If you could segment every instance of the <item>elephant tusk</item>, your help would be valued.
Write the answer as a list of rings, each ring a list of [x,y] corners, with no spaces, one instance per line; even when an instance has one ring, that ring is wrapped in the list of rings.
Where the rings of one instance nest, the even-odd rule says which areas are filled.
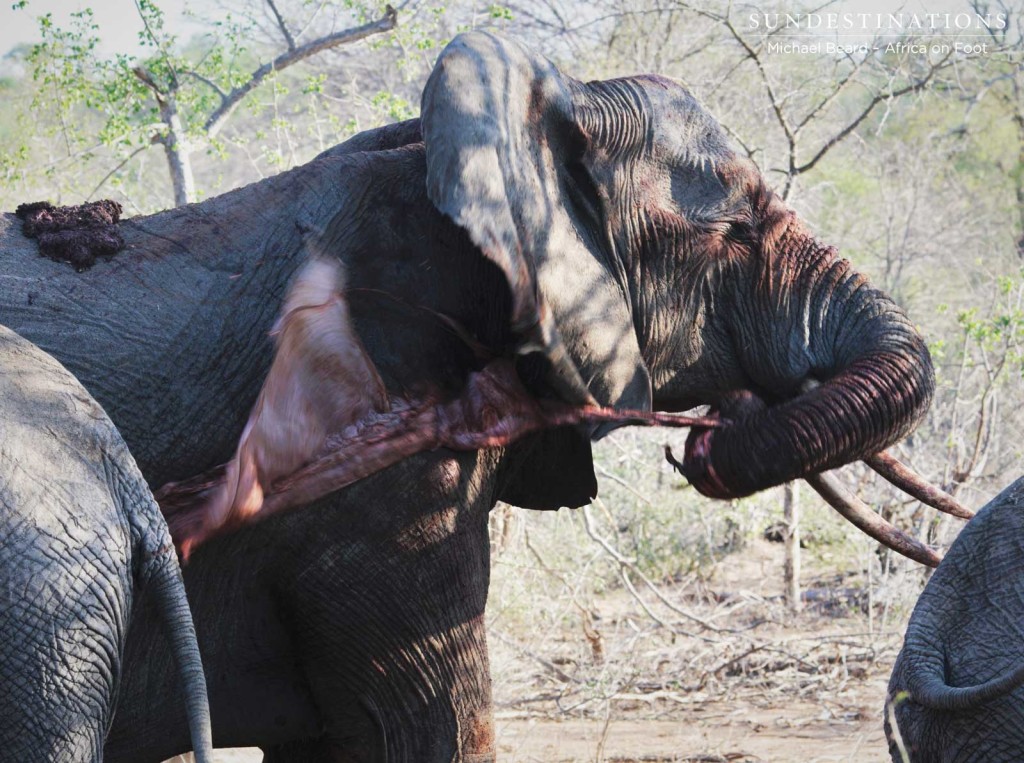
[[[863,459],[864,463],[889,482],[915,499],[942,512],[967,520],[971,519],[975,516],[974,512],[962,505],[951,495],[929,483],[925,478],[887,452],[883,451]],[[806,393],[820,386],[820,382],[812,378],[807,378],[800,384],[800,392]]]
[[[975,516],[974,512],[959,503],[954,497],[931,484],[920,475],[890,454],[884,451],[863,459],[868,466],[892,484],[914,498],[940,511],[969,521]]]
[[[875,512],[870,507],[849,491],[832,475],[823,473],[807,475],[804,478],[813,489],[845,518],[862,531],[884,545],[913,560],[933,568],[939,565],[941,558],[933,549],[895,527]]]

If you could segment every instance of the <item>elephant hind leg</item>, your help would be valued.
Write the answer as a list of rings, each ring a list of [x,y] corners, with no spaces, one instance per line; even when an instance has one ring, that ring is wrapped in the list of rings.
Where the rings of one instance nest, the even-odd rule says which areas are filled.
[[[346,737],[342,739],[334,739],[327,735],[312,739],[296,740],[278,746],[263,748],[264,755],[263,763],[387,763],[387,756],[379,744],[379,733],[375,721],[365,714],[357,711],[345,713],[346,718],[342,724],[346,731]]]

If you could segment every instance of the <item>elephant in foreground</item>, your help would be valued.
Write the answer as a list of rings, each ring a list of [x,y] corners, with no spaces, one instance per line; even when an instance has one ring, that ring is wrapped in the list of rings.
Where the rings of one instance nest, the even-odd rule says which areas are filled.
[[[909,760],[933,763],[1011,763],[1024,757],[1024,477],[989,502],[961,532],[920,597],[908,625],[904,645],[896,661],[889,684],[885,723],[893,761],[902,762],[896,730]]]
[[[199,761],[211,761],[212,742],[203,670],[176,556],[166,523],[124,443],[98,404],[58,362],[13,332],[0,325],[0,580],[0,760],[27,763],[34,761],[100,761],[105,737],[112,721],[123,667],[122,657],[135,595],[142,588],[152,597],[162,632],[151,635],[179,662],[177,690],[185,701],[177,710],[188,722]]]
[[[388,397],[458,407],[482,372],[499,362],[533,400],[671,412],[711,403],[728,425],[694,431],[681,466],[705,495],[739,496],[875,453],[910,432],[926,410],[935,384],[926,345],[902,310],[811,234],[769,187],[753,165],[732,151],[721,128],[681,85],[652,75],[586,84],[569,78],[543,58],[506,39],[475,32],[458,38],[443,52],[423,94],[422,118],[360,134],[304,166],[202,203],[119,224],[127,249],[81,274],[39,256],[7,215],[0,226],[0,322],[9,324],[64,362],[107,409],[154,490],[230,462],[272,363],[269,333],[295,273],[311,252],[344,267],[344,296],[352,327]],[[284,513],[197,547],[183,571],[208,675],[215,741],[219,746],[261,746],[268,761],[492,761],[495,749],[484,617],[489,575],[487,514],[499,499],[532,510],[582,506],[597,493],[590,443],[610,425],[560,426],[485,449],[430,448],[288,514]],[[107,760],[158,761],[189,748],[184,719],[163,710],[180,692],[152,608],[137,605],[126,649],[123,694],[106,749]],[[503,411],[467,403],[471,419],[498,421]]]

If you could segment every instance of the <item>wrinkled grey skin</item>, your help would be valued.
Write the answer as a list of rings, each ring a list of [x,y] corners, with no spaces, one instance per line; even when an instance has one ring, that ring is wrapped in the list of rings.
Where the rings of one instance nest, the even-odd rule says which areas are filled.
[[[200,760],[210,760],[210,723],[201,662],[178,565],[165,520],[120,436],[97,403],[58,362],[13,332],[0,325],[0,581],[0,761],[94,762],[101,759],[104,740],[113,716],[122,666],[122,655],[136,589],[145,587],[159,604],[165,634],[153,634],[180,659],[182,689],[187,693]]]
[[[920,597],[908,625],[904,646],[897,659],[889,683],[889,696],[902,740],[912,763],[1011,763],[1024,759],[1024,481],[1022,477],[985,506],[959,535]],[[903,761],[890,726],[890,704],[886,706],[886,729],[893,761]]]
[[[926,347],[901,310],[802,229],[753,168],[730,149],[722,130],[682,87],[654,76],[581,84],[518,45],[483,33],[461,36],[443,55],[424,94],[423,118],[359,135],[305,166],[203,203],[121,223],[128,250],[82,274],[39,257],[8,215],[0,224],[0,322],[9,324],[60,359],[100,401],[118,426],[152,488],[228,461],[271,361],[269,331],[290,278],[310,251],[343,260],[355,328],[392,395],[456,394],[481,358],[434,315],[453,318],[486,353],[517,357],[520,376],[535,394],[670,411],[724,400],[733,390],[755,390],[770,406],[707,439],[690,475],[708,493],[742,494],[877,451],[910,430],[928,405],[933,383]],[[486,515],[497,499],[535,510],[582,506],[597,493],[588,433],[571,427],[528,439],[508,449],[473,453],[436,452],[413,457],[309,507],[202,546],[183,571],[207,671],[216,745],[264,747],[268,761],[492,761],[494,739],[484,620],[489,571]],[[157,761],[188,749],[188,737],[172,667],[150,607],[137,605],[127,648],[123,695],[107,747],[108,760]],[[824,383],[805,395],[797,392],[812,375]]]

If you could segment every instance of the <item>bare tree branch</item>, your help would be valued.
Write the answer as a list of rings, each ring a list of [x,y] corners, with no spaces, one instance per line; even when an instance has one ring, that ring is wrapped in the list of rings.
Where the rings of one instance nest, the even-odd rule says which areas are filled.
[[[849,124],[829,139],[809,161],[801,165],[793,167],[793,174],[798,175],[808,171],[813,168],[824,155],[851,133],[865,120],[880,103],[889,102],[904,95],[917,92],[927,87],[934,75],[940,70],[946,66],[953,52],[949,52],[938,64],[933,65],[922,79],[898,89],[876,94],[858,116],[852,120]]]
[[[372,22],[325,36],[288,51],[255,70],[247,81],[227,94],[222,104],[210,116],[203,127],[205,131],[211,138],[216,135],[245,96],[254,89],[268,76],[325,50],[360,40],[393,29],[397,23],[397,12],[392,6],[387,5],[384,16]]]
[[[215,91],[220,97],[222,104],[227,98],[227,94],[215,82],[193,70],[188,70],[183,73],[205,84]]]
[[[91,201],[94,196],[106,182],[136,156],[151,147],[148,145],[143,145],[134,150],[104,176],[96,185],[93,189],[86,197],[86,201]]]
[[[281,31],[286,41],[289,51],[294,51],[296,48],[296,43],[277,7],[274,0],[266,0],[267,3],[274,16]]]
[[[730,6],[723,14],[705,10],[679,1],[679,7],[720,24],[745,53],[743,60],[751,60],[757,71],[776,121],[784,135],[787,149],[786,179],[781,195],[788,200],[796,177],[812,169],[830,150],[847,137],[882,103],[890,103],[901,96],[919,91],[929,86],[936,73],[951,64],[952,50],[938,63],[931,65],[924,76],[904,87],[875,94],[861,113],[824,143],[809,160],[801,164],[798,160],[800,134],[852,84],[867,61],[867,57],[855,62],[851,70],[831,88],[830,92],[797,121],[785,110],[785,99],[780,96],[763,60],[763,45],[753,45],[740,31],[733,22]],[[765,39],[779,32],[780,28],[766,34]],[[752,154],[750,148],[744,145],[748,155]]]
[[[178,75],[174,65],[173,60],[165,48],[163,40],[155,34],[150,26],[148,18],[144,12],[139,0],[133,0],[138,14],[144,25],[145,31],[149,38],[158,49],[171,74],[171,90],[177,89],[178,85]]]
[[[141,66],[137,66],[132,69],[133,74],[154,93],[154,95],[159,105],[166,99],[166,95],[163,90],[155,81],[150,73]]]
[[[165,135],[154,138],[154,142],[163,143],[173,186],[176,206],[182,206],[195,200],[196,193],[194,179],[189,158],[189,147],[186,138],[186,132],[177,108],[177,103],[174,96],[177,89],[176,85],[164,93],[154,80],[151,74],[141,66],[133,67],[133,74],[151,89],[159,107],[161,121],[166,127],[167,131]]]
[[[797,134],[813,120],[819,113],[830,105],[846,88],[868,59],[865,57],[857,61],[849,73],[839,81],[828,95],[824,98],[801,119],[797,124],[795,130]]]
[[[293,36],[297,40],[302,38],[315,21],[326,5],[326,0],[321,0],[318,4],[316,8],[299,31]]]
[[[672,628],[654,614],[640,596],[625,573],[627,570],[635,574],[656,597],[672,611],[697,624],[706,630],[717,633],[734,632],[730,629],[721,628],[670,602],[644,574],[637,568],[633,561],[624,556],[606,539],[599,534],[595,526],[588,506],[584,506],[581,510],[584,521],[584,528],[587,533],[620,567],[624,583],[647,614],[655,621],[671,630]]]

